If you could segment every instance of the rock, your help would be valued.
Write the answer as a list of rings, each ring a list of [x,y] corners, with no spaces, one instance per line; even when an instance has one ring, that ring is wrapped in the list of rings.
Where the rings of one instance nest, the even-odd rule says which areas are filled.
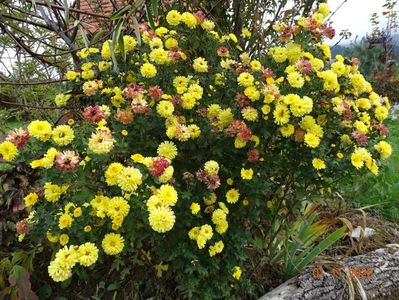
[[[359,240],[362,230],[365,238],[367,239],[368,238],[375,234],[375,230],[371,228],[367,227],[363,230],[364,229],[360,226],[358,226],[352,231],[351,236],[353,238],[357,240]]]
[[[380,249],[361,255],[347,258],[333,266],[327,265],[315,265],[307,268],[305,272],[289,280],[260,298],[258,300],[327,300],[368,299],[368,300],[377,299],[395,300],[399,299],[399,248],[397,244],[392,244]]]

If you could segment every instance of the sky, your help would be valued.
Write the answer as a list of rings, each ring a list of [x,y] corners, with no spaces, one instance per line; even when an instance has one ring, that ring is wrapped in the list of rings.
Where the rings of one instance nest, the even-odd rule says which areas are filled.
[[[342,30],[348,29],[352,34],[351,40],[353,40],[358,34],[359,38],[363,36],[368,32],[370,32],[372,28],[370,20],[371,14],[375,12],[381,15],[383,10],[382,6],[385,2],[385,0],[349,0],[332,16],[333,26],[336,31],[336,37],[328,44],[333,45],[340,39],[339,34]],[[331,12],[333,12],[342,4],[344,0],[328,0]],[[380,18],[380,27],[383,23],[383,18]],[[346,43],[349,41],[343,41],[340,43]]]
[[[330,46],[334,45],[340,38],[339,34],[342,30],[349,29],[352,34],[350,41],[341,41],[341,44],[345,44],[352,40],[357,36],[360,38],[372,30],[370,19],[372,13],[377,12],[380,16],[383,10],[382,7],[386,0],[347,0],[338,11],[332,16],[331,21],[333,22],[333,26],[336,30],[336,37],[332,40],[325,40]],[[328,0],[331,12],[333,12],[346,0]],[[0,64],[0,71],[4,71],[3,65]],[[381,22],[380,26],[383,26],[383,18],[380,18]],[[10,64],[10,60],[6,60],[6,64]],[[398,8],[395,10],[399,10],[399,6]]]

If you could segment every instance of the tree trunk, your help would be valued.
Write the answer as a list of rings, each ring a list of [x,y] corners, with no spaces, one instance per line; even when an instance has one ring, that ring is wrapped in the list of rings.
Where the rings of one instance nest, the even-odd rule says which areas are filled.
[[[305,272],[289,280],[259,299],[260,300],[315,300],[366,299],[386,299],[395,300],[399,299],[399,244],[392,244],[383,249],[379,249],[372,252],[357,256],[346,258],[339,266],[331,267],[320,264],[307,268]]]

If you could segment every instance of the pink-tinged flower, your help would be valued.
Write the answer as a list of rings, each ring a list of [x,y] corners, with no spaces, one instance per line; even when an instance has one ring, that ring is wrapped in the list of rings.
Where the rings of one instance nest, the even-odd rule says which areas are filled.
[[[240,138],[240,139],[244,141],[248,141],[250,140],[252,136],[252,132],[250,128],[246,125],[244,121],[240,120],[233,120],[229,126],[229,127],[225,129],[226,134],[230,135],[231,136],[236,136]]]
[[[149,169],[152,176],[158,177],[160,176],[164,173],[165,169],[169,167],[170,165],[169,161],[163,157],[158,157],[153,160],[152,164]]]
[[[250,140],[252,136],[252,132],[250,128],[248,127],[245,128],[238,132],[237,137],[238,137],[242,140],[244,141],[248,141]]]
[[[256,149],[252,149],[248,151],[247,156],[247,160],[250,162],[255,162],[259,160],[260,154],[258,150]]]
[[[126,99],[128,99],[133,100],[138,98],[141,99],[143,98],[144,91],[143,87],[137,84],[133,83],[134,84],[131,84],[127,87],[124,89],[123,94]]]
[[[312,65],[310,63],[309,59],[305,58],[301,58],[301,59],[297,61],[296,66],[301,73],[306,74],[311,73],[312,71]]]
[[[136,103],[132,102],[131,106],[134,113],[140,113],[142,114],[147,113],[151,111],[151,109],[147,103],[143,104],[139,103]]]
[[[300,34],[301,28],[302,27],[295,25],[293,26],[292,27],[292,31],[294,35],[298,34],[299,32]]]
[[[308,29],[312,31],[316,30],[317,28],[317,20],[316,20],[312,18],[311,17],[309,21],[309,25]]]
[[[175,135],[176,138],[180,141],[187,141],[191,136],[191,135],[190,131],[186,125],[184,125],[180,124],[176,126]]]
[[[213,174],[208,176],[207,188],[211,190],[213,190],[217,189],[220,185],[220,178],[218,174]]]
[[[264,77],[266,78],[271,77],[275,76],[274,75],[273,71],[269,68],[266,68],[262,67],[261,72],[262,72]]]
[[[358,131],[354,131],[352,134],[352,135],[356,140],[358,145],[363,145],[367,142],[368,138],[367,135]]]
[[[183,179],[187,181],[192,181],[194,179],[194,175],[192,173],[188,172],[184,172],[183,175]]]
[[[134,116],[132,111],[130,110],[119,110],[116,115],[116,119],[121,123],[127,125],[131,123],[132,123]]]
[[[376,123],[377,124],[373,124],[374,128],[377,130],[378,130],[380,136],[381,136],[385,137],[389,135],[389,130],[384,124]]]
[[[335,29],[333,27],[329,26],[326,24],[322,24],[320,28],[322,31],[324,36],[325,36],[330,39],[333,39],[335,35]]]
[[[29,135],[28,131],[27,131],[22,128],[18,128],[9,132],[6,138],[6,140],[11,142],[12,143],[18,148],[20,149],[21,148],[26,144],[29,139]]]
[[[149,27],[146,22],[143,22],[139,24],[139,29],[140,33],[142,33],[148,30],[149,28]]]
[[[221,57],[229,57],[230,54],[228,48],[224,47],[219,47],[217,50],[217,54]]]
[[[250,103],[250,101],[248,97],[244,94],[237,94],[235,98],[235,100],[238,106],[242,108],[249,105]]]
[[[74,170],[78,167],[79,163],[79,156],[73,151],[71,151],[67,150],[57,154],[55,158],[55,165],[60,171],[65,172],[70,172]]]
[[[178,61],[182,59],[181,53],[180,52],[176,50],[173,50],[168,52],[168,58],[169,58],[174,61]]]
[[[245,122],[242,120],[233,120],[229,126],[225,131],[230,135],[234,136],[235,135],[241,130],[246,127]]]
[[[285,26],[282,30],[280,34],[280,40],[283,41],[289,41],[291,38],[293,31],[292,33],[292,29],[291,26]]]
[[[207,172],[201,169],[200,170],[196,172],[196,176],[197,180],[201,181],[199,182],[204,182],[206,181],[208,176]]]
[[[174,95],[169,101],[175,106],[176,106],[180,105],[181,101],[181,97],[178,95]]]
[[[96,154],[100,154],[109,153],[112,149],[114,145],[115,141],[112,136],[111,132],[108,130],[97,129],[97,131],[91,135],[88,145],[90,150]]]
[[[32,191],[37,194],[39,198],[45,197],[44,196],[44,188],[40,187],[37,187]]]
[[[192,14],[196,17],[196,18],[199,24],[202,24],[205,20],[206,16],[205,15],[202,11],[198,11]]]
[[[360,64],[360,59],[356,57],[353,57],[351,61],[352,63],[352,65],[357,66],[361,65]]]
[[[97,123],[105,119],[105,114],[100,108],[98,105],[93,106],[89,106],[84,109],[83,115],[85,120],[90,123]]]
[[[220,178],[218,174],[209,175],[207,172],[201,169],[200,170],[196,172],[196,176],[197,180],[206,184],[208,189],[213,190],[217,189],[220,185]]]
[[[18,221],[15,226],[16,230],[18,234],[27,234],[29,231],[29,224],[27,219],[23,219],[23,220]]]
[[[268,84],[264,86],[264,94],[270,94],[274,96],[275,98],[279,98],[280,96],[279,88],[275,85],[277,84]]]
[[[207,117],[208,113],[208,110],[205,108],[199,108],[201,109],[197,109],[196,112],[199,116],[203,117]]]
[[[343,112],[343,116],[345,120],[351,120],[353,116],[352,111],[351,113],[350,107],[347,103],[343,102],[343,104],[342,104],[344,109]]]
[[[236,69],[235,69],[238,75],[242,73],[247,71],[247,68],[241,65],[236,66]],[[233,68],[235,65],[236,64],[232,64]]]
[[[312,31],[313,36],[317,38],[318,39],[320,39],[322,37],[322,33],[319,28],[316,28],[316,29]]]
[[[157,85],[153,86],[150,86],[148,89],[148,94],[152,99],[156,101],[160,100],[162,96],[164,93],[162,89]]]
[[[101,89],[103,85],[103,84],[101,80],[90,80],[92,81],[88,81],[83,84],[83,90],[84,94],[88,96],[92,96],[96,94],[100,87]]]

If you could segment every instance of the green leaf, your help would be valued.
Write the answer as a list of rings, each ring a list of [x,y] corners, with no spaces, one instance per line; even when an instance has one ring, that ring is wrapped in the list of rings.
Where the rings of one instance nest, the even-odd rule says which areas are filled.
[[[113,295],[113,296],[112,300],[116,300],[117,298],[116,299],[117,295],[117,291],[115,291]]]
[[[302,252],[306,255],[301,255],[300,258],[303,257],[296,265],[294,261],[294,263],[290,269],[288,273],[290,273],[287,275],[294,275],[294,273],[299,272],[305,268],[308,265],[320,254],[344,236],[346,232],[346,226],[343,226],[332,233],[324,240],[322,241],[310,251],[306,251]]]
[[[264,246],[264,242],[261,238],[255,237],[252,242],[255,249],[256,250],[259,252],[261,252],[262,251]]]
[[[132,8],[132,5],[128,4],[128,5],[122,7],[111,15],[109,18],[111,20],[115,20],[119,19],[127,12]]]
[[[83,28],[81,27],[83,26],[77,25],[79,26],[79,30],[81,37],[82,35],[83,41],[84,43],[86,48],[89,48],[89,41],[85,32]]]
[[[125,50],[124,43],[123,35],[120,35],[118,41],[118,42],[120,49],[123,59],[124,63],[126,60],[126,54]]]
[[[72,281],[72,278],[70,278],[62,282],[61,283],[61,287],[64,289],[68,288],[70,285]]]
[[[96,32],[91,40],[91,42],[92,44],[96,44],[104,35],[104,31],[100,30],[101,31]]]
[[[113,283],[111,283],[111,284],[107,286],[106,290],[109,291],[114,291],[118,289],[119,288],[119,284]]]
[[[154,21],[152,17],[151,11],[151,7],[148,7],[147,3],[145,6],[145,8],[147,19],[149,22],[150,26],[152,30],[155,30],[155,26],[156,28]]]
[[[136,17],[133,17],[133,19],[134,33],[135,33],[138,45],[141,46],[141,38],[140,33],[139,22],[138,22]]]
[[[152,0],[152,7],[154,15],[157,20],[158,17],[158,0]]]
[[[68,25],[69,13],[69,5],[67,0],[63,0],[65,15],[65,21]]]
[[[46,285],[42,285],[38,290],[38,294],[41,300],[42,299],[49,299],[52,294],[52,289],[50,285],[48,284],[44,284]]]
[[[23,251],[19,251],[15,253],[14,252],[11,263],[12,265],[16,265],[21,263],[23,259],[24,253]]]
[[[124,21],[123,17],[122,19],[119,19],[115,27],[113,34],[111,46],[112,51],[111,52],[112,59],[113,61],[114,69],[117,73],[118,69],[117,62],[115,54],[115,51],[117,43],[119,44],[120,49],[122,57],[126,58],[125,57],[125,53],[124,48],[123,37],[121,41],[120,39],[121,33],[123,27]]]
[[[137,10],[138,9],[142,6],[145,1],[146,0],[138,0],[133,3],[133,7]]]

